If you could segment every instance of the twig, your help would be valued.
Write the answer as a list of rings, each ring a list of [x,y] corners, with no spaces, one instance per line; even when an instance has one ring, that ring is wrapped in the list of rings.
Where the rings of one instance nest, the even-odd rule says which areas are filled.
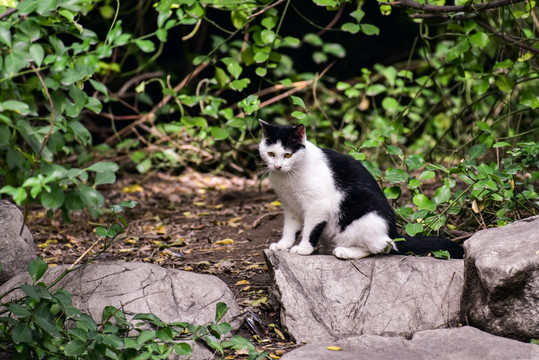
[[[116,94],[118,97],[122,97],[127,91],[130,87],[136,84],[140,81],[150,78],[162,76],[164,73],[161,71],[158,71],[154,72],[144,73],[131,78],[120,88]]]
[[[255,220],[252,224],[251,227],[254,229],[258,227],[262,221],[263,220],[267,217],[273,218],[278,215],[283,213],[279,211],[280,212],[274,212],[266,213],[256,219]]]
[[[75,262],[67,269],[68,272],[72,270],[90,251],[92,251],[95,246],[100,242],[101,242],[102,238],[101,237],[93,243]]]
[[[122,129],[115,134],[106,139],[105,143],[110,145],[112,143],[120,136],[130,132],[135,127],[147,121],[152,120],[155,118],[157,112],[163,107],[172,99],[172,95],[166,95],[157,105],[152,108],[150,112],[142,116],[136,121]],[[179,92],[187,83],[191,78],[196,76],[206,68],[210,63],[203,63],[196,68],[190,73],[173,89],[175,93]]]
[[[253,14],[249,15],[247,18],[247,20],[251,20],[251,19],[256,17],[262,14],[272,8],[277,6],[281,3],[285,1],[286,0],[279,0],[274,3]]]
[[[437,305],[437,307],[440,312],[443,318],[443,312],[442,305],[446,298],[450,287],[453,281],[455,274],[454,270],[446,287],[446,288],[442,297]],[[432,321],[432,326],[434,326],[436,318],[436,313]]]
[[[493,9],[522,2],[527,0],[494,0],[490,2],[486,2],[467,5],[445,5],[441,6],[428,4],[421,4],[411,0],[400,0],[392,2],[378,2],[382,5],[388,5],[406,8],[412,8],[418,10],[434,13],[470,12],[481,10]]]
[[[521,42],[521,39],[516,38],[512,36],[506,35],[505,35],[500,31],[492,27],[486,23],[478,19],[473,20],[480,26],[506,41],[514,44],[517,46],[527,50],[536,54],[539,54],[539,49],[533,47],[528,45]]]
[[[15,8],[11,8],[7,10],[4,13],[0,14],[0,20],[16,12],[18,10]]]

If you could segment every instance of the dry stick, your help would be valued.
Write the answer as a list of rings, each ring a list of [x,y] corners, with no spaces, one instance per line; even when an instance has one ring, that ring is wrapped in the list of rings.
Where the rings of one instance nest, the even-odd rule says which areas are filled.
[[[103,239],[101,237],[93,243],[75,262],[67,269],[68,272],[72,270],[90,251]]]
[[[474,19],[474,20],[478,25],[487,30],[491,32],[495,35],[506,41],[514,44],[517,46],[527,50],[536,54],[539,54],[539,49],[533,47],[529,45],[522,43],[520,39],[513,37],[514,36],[505,35],[500,31],[492,27],[486,23],[478,19]]]
[[[107,139],[106,139],[105,143],[110,144],[114,142],[120,136],[132,131],[133,128],[145,122],[154,118],[156,113],[172,99],[172,95],[166,95],[157,105],[152,108],[150,112],[142,116],[136,121],[122,129],[116,134],[111,136]],[[197,75],[207,67],[210,63],[203,63],[196,68],[181,81],[173,90],[176,92],[180,91],[187,83],[191,78]]]
[[[392,2],[378,2],[382,5],[388,5],[407,8],[411,8],[428,12],[435,13],[469,12],[473,12],[485,9],[493,9],[522,2],[527,0],[494,0],[490,2],[486,2],[467,5],[446,5],[442,6],[427,4],[421,4],[411,0],[399,0]]]
[[[441,315],[443,316],[443,312],[442,305],[446,298],[450,287],[453,281],[455,274],[455,272],[453,272],[450,278],[448,285],[447,285],[443,295],[438,304],[437,303],[437,307]],[[434,320],[431,321],[432,325],[433,327],[435,323],[435,318],[432,319]],[[438,325],[436,328],[443,326],[443,323],[442,325]],[[434,317],[435,317],[437,315],[435,313]],[[448,322],[447,320],[446,324]]]
[[[272,8],[277,6],[281,3],[285,1],[286,0],[278,0],[278,1],[269,6],[264,8],[256,13],[252,14],[247,17],[247,20],[249,20],[258,16],[262,14]]]

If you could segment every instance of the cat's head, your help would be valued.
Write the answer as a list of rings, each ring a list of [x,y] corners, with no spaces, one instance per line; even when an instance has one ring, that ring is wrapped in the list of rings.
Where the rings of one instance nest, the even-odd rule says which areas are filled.
[[[284,172],[288,172],[295,167],[298,163],[302,161],[305,151],[306,135],[304,125],[290,126],[272,125],[260,120],[260,124],[262,129],[262,140],[259,146],[259,151],[262,158],[267,165],[270,171]]]

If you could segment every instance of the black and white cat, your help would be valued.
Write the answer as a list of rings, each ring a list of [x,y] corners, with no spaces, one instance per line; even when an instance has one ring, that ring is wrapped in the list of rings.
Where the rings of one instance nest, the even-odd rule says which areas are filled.
[[[319,148],[306,139],[306,133],[304,125],[290,126],[272,125],[260,120],[263,136],[259,148],[259,152],[267,167],[271,184],[282,203],[284,212],[284,222],[282,238],[278,242],[270,244],[270,250],[284,250],[303,255],[309,255],[320,242],[322,253],[331,253],[341,259],[359,259],[370,255],[394,252],[402,254],[411,253],[418,255],[424,255],[436,250],[448,250],[452,258],[463,258],[463,250],[461,246],[447,239],[436,237],[415,237],[403,236],[407,240],[395,242],[392,239],[403,238],[397,231],[394,212],[376,181],[363,165],[350,156],[326,149]],[[301,231],[302,238],[298,245],[294,245]]]

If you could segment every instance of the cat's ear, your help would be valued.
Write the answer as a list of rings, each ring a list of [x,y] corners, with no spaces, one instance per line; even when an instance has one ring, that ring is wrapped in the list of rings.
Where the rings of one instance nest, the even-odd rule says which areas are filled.
[[[295,129],[295,135],[303,144],[306,140],[306,130],[304,125],[302,124],[295,126],[294,131]]]
[[[269,126],[270,128],[270,124],[260,119],[259,118],[259,122],[261,126],[262,132],[263,137],[267,137],[268,131]]]

